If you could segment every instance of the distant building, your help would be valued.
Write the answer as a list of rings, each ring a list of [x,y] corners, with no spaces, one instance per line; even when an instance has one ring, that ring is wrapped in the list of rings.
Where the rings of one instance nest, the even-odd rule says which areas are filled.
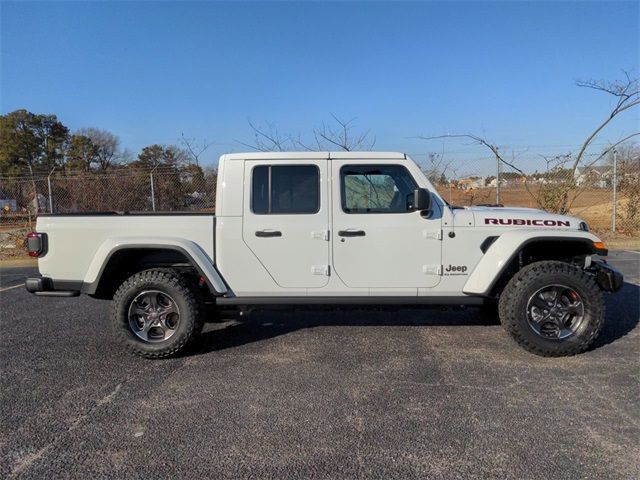
[[[496,178],[494,176],[487,184],[486,186],[492,188],[496,188],[498,183]],[[509,181],[505,179],[501,179],[500,182],[500,187],[504,187],[508,186],[509,182]]]
[[[517,174],[513,172],[505,172],[500,175],[500,186],[502,187],[517,186],[525,184],[527,181],[527,177],[523,175]],[[491,180],[487,184],[488,187],[495,188],[497,187],[497,178],[491,175]]]
[[[456,181],[456,187],[465,190],[472,190],[486,187],[485,177],[477,177],[473,177],[463,178]]]
[[[608,165],[600,166],[578,167],[574,173],[574,178],[576,185],[581,186],[586,185],[598,188],[605,188],[611,184],[613,173],[613,167]]]

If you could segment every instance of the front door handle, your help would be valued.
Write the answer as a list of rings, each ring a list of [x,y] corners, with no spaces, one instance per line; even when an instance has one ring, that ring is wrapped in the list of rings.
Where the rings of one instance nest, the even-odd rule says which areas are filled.
[[[359,230],[350,229],[346,230],[342,230],[338,231],[338,235],[342,237],[352,237],[365,236],[366,234],[364,230]]]
[[[280,237],[282,236],[282,232],[273,230],[260,230],[255,232],[255,236],[258,237],[262,238],[275,237]]]

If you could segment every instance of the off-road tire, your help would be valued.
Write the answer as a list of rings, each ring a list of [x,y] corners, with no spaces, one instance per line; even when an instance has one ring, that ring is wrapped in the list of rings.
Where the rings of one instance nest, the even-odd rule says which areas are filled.
[[[150,269],[135,274],[127,279],[117,290],[113,297],[112,314],[112,325],[119,340],[134,354],[151,359],[159,359],[174,355],[181,350],[201,332],[204,321],[204,310],[201,297],[195,284],[190,280],[188,276],[171,269]],[[177,303],[180,313],[180,322],[172,336],[158,343],[146,342],[137,336],[130,327],[128,314],[129,306],[138,293],[149,289],[156,290],[167,293]]]
[[[594,278],[577,266],[558,261],[541,261],[528,265],[515,274],[505,287],[499,299],[499,312],[502,325],[517,343],[530,352],[544,357],[569,356],[583,352],[591,346],[599,334],[603,326],[605,315],[605,309],[603,295]],[[569,287],[580,295],[584,308],[584,315],[579,329],[566,339],[548,339],[536,334],[529,324],[527,314],[527,304],[530,297],[541,288],[553,284],[561,284]]]

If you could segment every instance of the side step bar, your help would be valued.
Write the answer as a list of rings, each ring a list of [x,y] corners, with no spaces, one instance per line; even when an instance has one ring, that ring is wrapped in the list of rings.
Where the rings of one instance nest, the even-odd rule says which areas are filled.
[[[217,305],[225,306],[238,305],[400,305],[407,306],[430,305],[449,306],[472,305],[481,305],[485,302],[483,297],[471,296],[412,296],[408,297],[402,296],[304,296],[283,297],[254,296],[250,297],[217,297],[215,301]]]

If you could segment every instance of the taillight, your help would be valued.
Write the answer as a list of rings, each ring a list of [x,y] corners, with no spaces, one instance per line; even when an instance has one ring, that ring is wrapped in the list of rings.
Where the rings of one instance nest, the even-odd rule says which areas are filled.
[[[43,256],[46,252],[46,234],[35,232],[28,233],[26,238],[27,244],[27,248],[29,256],[34,257],[38,257]]]

